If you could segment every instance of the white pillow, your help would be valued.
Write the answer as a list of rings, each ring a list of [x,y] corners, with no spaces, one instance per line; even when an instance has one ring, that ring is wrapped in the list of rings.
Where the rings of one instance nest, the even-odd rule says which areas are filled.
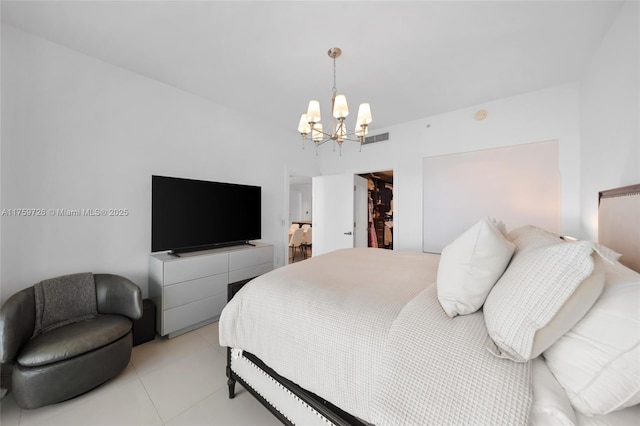
[[[530,425],[552,425],[575,426],[577,423],[576,415],[564,390],[555,378],[541,357],[533,358],[532,365],[532,394],[533,398],[530,413]]]
[[[565,389],[574,408],[587,415],[607,414],[640,403],[640,275],[619,263],[613,264],[605,263],[605,287],[601,296],[585,316],[567,333],[543,353],[548,365],[559,382]]]
[[[633,406],[604,415],[587,416],[577,411],[575,412],[578,423],[577,424],[581,426],[637,426],[640,418],[640,404],[638,404]]]
[[[437,278],[437,293],[439,302],[449,317],[474,313],[482,306],[490,290],[503,273],[511,258],[515,246],[505,238],[498,225],[491,218],[484,218],[462,234],[454,241],[443,249],[438,267]]]
[[[498,356],[508,358],[519,362],[523,362],[533,358],[533,345],[536,332],[548,324],[574,292],[580,283],[591,274],[594,265],[591,255],[592,250],[590,242],[565,243],[525,250],[516,254],[507,269],[488,295],[484,305],[484,316],[489,335],[499,349]]]

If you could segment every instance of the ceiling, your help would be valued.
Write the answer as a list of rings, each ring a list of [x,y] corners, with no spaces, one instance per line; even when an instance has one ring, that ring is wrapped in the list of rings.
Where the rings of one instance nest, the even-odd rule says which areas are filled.
[[[310,99],[320,99],[324,118],[328,117],[333,75],[332,60],[326,55],[329,48],[337,45],[344,53],[337,60],[337,89],[346,94],[352,112],[347,122],[353,124],[359,102],[370,102],[373,114],[372,130],[497,99],[577,80],[623,5],[614,1],[585,1],[527,2],[519,1],[325,2],[113,1],[2,1],[2,21],[52,41],[247,114],[247,127],[260,126],[258,118],[294,131]]]

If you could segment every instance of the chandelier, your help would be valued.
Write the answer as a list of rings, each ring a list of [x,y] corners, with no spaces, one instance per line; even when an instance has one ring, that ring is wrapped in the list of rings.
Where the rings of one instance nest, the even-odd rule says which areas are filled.
[[[316,147],[316,156],[318,147],[328,141],[334,141],[334,150],[335,152],[335,142],[339,145],[340,156],[342,144],[345,140],[359,143],[361,148],[364,138],[368,132],[368,126],[372,121],[371,109],[369,103],[363,103],[359,105],[355,128],[353,132],[349,132],[346,125],[345,120],[349,114],[349,110],[346,98],[344,94],[338,94],[336,87],[336,59],[340,56],[342,52],[340,48],[334,47],[328,50],[328,56],[333,59],[333,83],[331,104],[332,114],[332,121],[331,128],[327,130],[323,128],[321,121],[320,104],[318,100],[310,100],[307,112],[301,116],[298,129],[302,136],[304,150],[304,143],[308,135]]]

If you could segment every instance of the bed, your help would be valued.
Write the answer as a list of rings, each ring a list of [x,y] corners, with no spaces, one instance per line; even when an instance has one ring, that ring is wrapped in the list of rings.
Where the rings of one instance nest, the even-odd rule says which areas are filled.
[[[609,219],[599,225],[601,232],[623,229],[621,245],[600,233],[599,240],[609,244],[571,240],[531,225],[510,230],[491,218],[483,218],[447,246],[440,255],[371,249],[343,249],[272,271],[249,282],[226,305],[219,322],[220,345],[228,347],[227,373],[230,399],[235,395],[235,383],[239,383],[285,424],[387,425],[414,424],[522,424],[541,425],[640,424],[640,274],[625,265],[635,266],[640,235],[640,214],[629,214],[630,205],[640,213],[640,185],[601,192],[601,208]],[[615,212],[620,197],[626,197],[620,215]]]

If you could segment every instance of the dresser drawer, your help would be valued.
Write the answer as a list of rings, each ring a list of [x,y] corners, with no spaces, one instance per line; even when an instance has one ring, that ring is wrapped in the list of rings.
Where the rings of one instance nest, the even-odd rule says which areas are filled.
[[[229,257],[227,252],[222,254],[208,255],[200,256],[184,257],[168,262],[164,262],[164,286],[217,274],[223,273],[228,271]]]
[[[229,270],[231,271],[257,265],[268,263],[273,263],[273,246],[268,246],[266,247],[262,247],[244,250],[235,251],[229,252]]]
[[[232,283],[246,279],[255,277],[261,275],[270,271],[273,269],[273,262],[255,266],[253,266],[237,270],[229,271],[229,283]]]
[[[169,309],[162,312],[163,326],[162,335],[169,334],[182,329],[206,320],[218,317],[226,303],[226,298],[224,294],[219,296],[212,297]]]
[[[224,273],[170,285],[164,287],[163,302],[163,309],[169,309],[202,299],[204,299],[226,291],[226,287],[228,280],[228,273]]]

